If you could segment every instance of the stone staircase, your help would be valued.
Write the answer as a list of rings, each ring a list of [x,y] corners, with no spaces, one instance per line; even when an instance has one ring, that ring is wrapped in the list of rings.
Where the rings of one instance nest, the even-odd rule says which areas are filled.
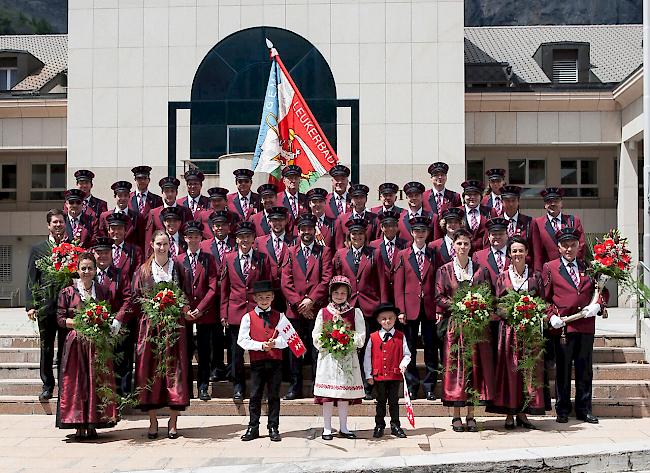
[[[606,417],[641,417],[650,416],[650,368],[643,349],[636,347],[634,335],[600,335],[595,338],[594,363],[593,410],[595,415]],[[0,335],[0,414],[53,414],[56,410],[56,399],[42,403],[36,399],[40,391],[38,338],[31,336],[12,336]],[[232,386],[227,382],[215,382],[212,386],[212,400],[207,402],[194,399],[184,415],[247,415],[247,401],[236,403],[231,400]],[[282,415],[321,415],[320,406],[314,405],[310,397],[303,399],[283,402]],[[414,405],[416,416],[451,416],[451,410],[438,401],[415,400]],[[352,406],[351,415],[374,416],[374,401],[365,401],[360,405]],[[422,350],[418,350],[418,365],[422,366]],[[304,392],[308,395],[310,381],[306,381]],[[288,384],[283,382],[282,393],[286,392]],[[306,366],[305,375],[309,377],[310,368]],[[482,409],[478,409],[477,415],[485,415]]]

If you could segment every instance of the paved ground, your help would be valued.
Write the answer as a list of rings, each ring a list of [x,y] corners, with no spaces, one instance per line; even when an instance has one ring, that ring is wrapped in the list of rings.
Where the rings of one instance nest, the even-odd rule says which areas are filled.
[[[350,424],[361,438],[354,441],[336,438],[329,443],[320,439],[322,420],[318,418],[292,417],[281,418],[282,443],[271,443],[266,437],[245,444],[238,439],[245,429],[247,419],[243,417],[180,417],[179,422],[180,437],[175,440],[165,439],[166,419],[160,424],[163,438],[154,441],[146,440],[147,419],[124,420],[114,429],[100,432],[100,439],[94,442],[74,443],[68,437],[70,432],[55,429],[53,416],[0,416],[0,470],[4,473],[57,472],[80,473],[185,468],[226,465],[259,464],[364,458],[408,456],[462,452],[472,455],[482,452],[491,457],[500,452],[510,457],[510,449],[528,449],[540,447],[574,447],[577,455],[583,449],[623,447],[632,442],[650,442],[650,424],[645,419],[603,419],[598,426],[572,422],[562,425],[555,423],[554,418],[538,417],[534,419],[540,431],[505,431],[502,419],[485,419],[480,433],[456,433],[450,430],[450,418],[417,418],[416,429],[407,428],[408,439],[396,439],[389,436],[379,440],[371,439],[374,421],[370,418],[352,418]]]

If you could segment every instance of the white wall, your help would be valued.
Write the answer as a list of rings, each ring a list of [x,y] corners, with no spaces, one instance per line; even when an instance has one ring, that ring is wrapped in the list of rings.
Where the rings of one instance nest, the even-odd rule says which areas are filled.
[[[167,172],[167,102],[189,100],[192,81],[199,62],[217,42],[233,32],[252,26],[266,25],[289,29],[311,41],[322,53],[333,71],[339,98],[360,98],[360,141],[361,180],[372,187],[388,179],[400,184],[415,178],[428,183],[427,167],[432,161],[443,160],[451,164],[450,182],[460,182],[464,174],[464,117],[463,2],[459,0],[389,1],[247,0],[105,0],[99,1],[69,0],[69,69],[68,156],[69,178],[78,167],[90,167],[97,173],[96,194],[109,196],[105,189],[116,178],[132,178],[128,170],[137,163],[154,166],[154,182]],[[349,112],[339,113],[338,141],[341,160],[349,164]],[[179,114],[177,162],[189,156],[189,114]]]

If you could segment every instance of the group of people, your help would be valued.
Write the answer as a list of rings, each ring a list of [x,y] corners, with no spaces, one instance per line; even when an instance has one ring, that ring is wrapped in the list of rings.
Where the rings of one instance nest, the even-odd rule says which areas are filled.
[[[258,438],[262,392],[267,385],[270,440],[279,440],[280,385],[284,376],[290,382],[285,400],[299,399],[310,391],[323,407],[324,427],[322,439],[332,439],[332,409],[337,405],[342,437],[355,438],[347,426],[348,405],[375,398],[377,405],[375,437],[383,436],[387,402],[392,435],[405,437],[399,421],[399,385],[404,376],[410,397],[436,400],[436,386],[441,376],[443,405],[454,407],[453,430],[478,431],[468,387],[476,391],[488,410],[506,414],[506,428],[534,428],[525,415],[550,410],[547,370],[556,361],[556,421],[566,423],[573,406],[577,419],[595,423],[591,408],[592,358],[595,316],[605,310],[603,303],[589,304],[596,286],[584,269],[585,237],[579,217],[563,213],[561,188],[543,189],[545,215],[534,219],[519,212],[521,188],[505,184],[505,169],[489,169],[487,189],[479,180],[463,181],[461,194],[447,188],[448,165],[439,161],[429,166],[432,187],[410,181],[401,188],[408,204],[402,209],[396,204],[400,186],[386,182],[377,188],[381,206],[367,209],[369,187],[349,183],[350,169],[340,164],[330,168],[332,192],[318,187],[299,193],[302,170],[294,164],[282,169],[283,191],[269,182],[252,191],[253,170],[234,170],[236,192],[215,186],[202,195],[203,173],[191,168],[184,175],[188,194],[178,198],[180,181],[172,175],[159,180],[162,197],[149,190],[151,167],[133,167],[134,182],[114,182],[115,207],[92,195],[93,173],[87,169],[75,172],[77,187],[65,192],[65,207],[47,212],[48,238],[31,250],[26,307],[29,318],[37,318],[31,289],[44,279],[35,262],[65,240],[89,250],[79,257],[79,279],[47,304],[38,320],[41,338],[42,401],[52,398],[55,382],[53,370],[54,344],[58,334],[59,400],[57,426],[76,429],[80,438],[95,437],[97,428],[113,425],[119,417],[93,395],[92,348],[76,339],[73,314],[88,299],[109,301],[115,316],[111,331],[123,334],[114,364],[116,393],[136,393],[138,406],[150,414],[149,438],[158,437],[157,409],[170,407],[168,437],[177,437],[177,417],[194,396],[193,355],[198,361],[196,380],[198,399],[209,401],[211,381],[231,380],[234,401],[242,401],[250,391],[250,425],[242,440]],[[518,366],[516,335],[505,316],[496,311],[486,341],[466,348],[450,322],[453,297],[460,286],[486,284],[497,298],[514,289],[542,297],[547,303],[546,355],[535,374],[540,381],[525,387]],[[150,337],[157,329],[142,310],[143,295],[160,281],[176,283],[188,299],[164,377],[156,377],[156,360]],[[322,349],[321,334],[325,323],[342,318],[354,332],[355,355],[344,361]],[[308,349],[304,356],[295,358],[275,327],[287,319]],[[474,362],[470,376],[451,351],[472,350]],[[582,311],[586,317],[565,325],[561,317]],[[570,396],[572,364],[575,364],[576,390],[574,406]],[[421,374],[416,361],[417,347],[423,347],[424,369]],[[251,377],[247,384],[244,351],[249,351]],[[311,382],[303,379],[303,365],[311,365]],[[468,407],[465,422],[460,418],[462,407]]]

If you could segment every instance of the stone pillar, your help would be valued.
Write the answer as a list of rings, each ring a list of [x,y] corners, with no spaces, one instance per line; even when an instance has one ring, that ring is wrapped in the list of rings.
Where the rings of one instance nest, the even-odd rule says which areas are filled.
[[[632,259],[635,264],[638,260],[639,254],[639,232],[641,231],[639,223],[638,182],[638,171],[637,167],[638,151],[639,142],[627,141],[620,145],[618,181],[617,222],[617,226],[622,236],[628,237],[629,248],[631,252]],[[619,306],[630,306],[636,301],[626,295],[619,295]]]

